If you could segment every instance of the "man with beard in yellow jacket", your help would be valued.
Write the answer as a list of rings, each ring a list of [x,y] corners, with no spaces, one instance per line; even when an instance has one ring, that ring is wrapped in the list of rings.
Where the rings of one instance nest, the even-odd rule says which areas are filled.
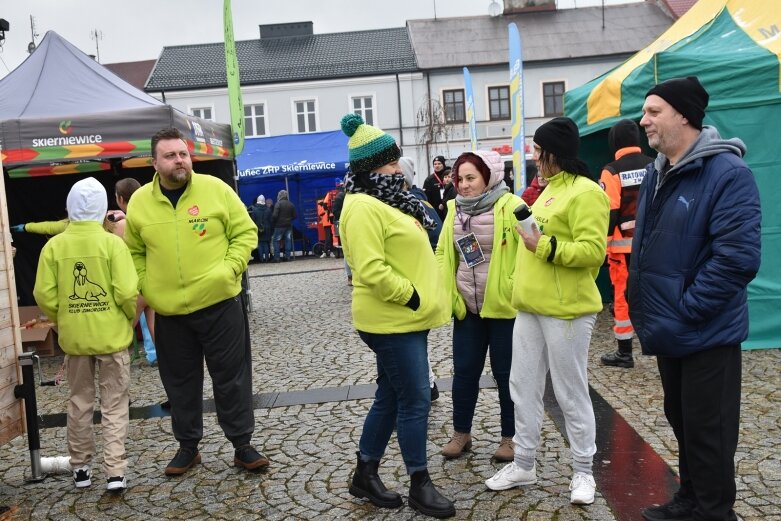
[[[168,128],[157,132],[150,143],[156,173],[152,181],[136,191],[128,204],[125,240],[129,247],[139,276],[139,288],[150,306],[156,311],[155,328],[160,376],[171,404],[172,430],[180,448],[165,470],[166,476],[182,475],[202,459],[197,447],[203,435],[203,374],[204,358],[212,380],[218,422],[235,449],[233,464],[254,471],[268,466],[269,460],[250,445],[254,424],[251,372],[251,355],[247,317],[242,303],[241,280],[251,254],[257,243],[257,229],[236,193],[226,183],[212,176],[193,173],[188,147],[178,129]]]

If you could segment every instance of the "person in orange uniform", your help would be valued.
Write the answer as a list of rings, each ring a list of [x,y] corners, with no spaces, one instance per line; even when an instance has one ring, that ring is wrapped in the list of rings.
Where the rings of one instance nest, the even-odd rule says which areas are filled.
[[[636,122],[627,118],[616,123],[609,132],[608,139],[610,148],[616,160],[603,167],[600,183],[605,190],[610,200],[610,218],[608,231],[607,252],[610,278],[614,289],[614,332],[617,343],[617,351],[601,356],[602,365],[625,368],[632,368],[634,364],[632,345],[634,330],[629,317],[629,310],[625,295],[630,255],[635,224],[636,205],[640,186],[646,171],[646,167],[654,159],[643,154],[640,147],[640,130]]]
[[[326,215],[323,222],[323,225],[325,229],[325,240],[326,246],[324,255],[330,254],[334,256],[337,256],[334,251],[338,244],[334,230],[335,221],[333,211],[333,201],[340,191],[336,188],[329,191],[324,198],[322,209]]]

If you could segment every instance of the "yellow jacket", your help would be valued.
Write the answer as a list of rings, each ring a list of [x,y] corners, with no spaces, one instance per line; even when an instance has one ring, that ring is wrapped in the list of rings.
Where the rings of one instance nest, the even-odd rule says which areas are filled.
[[[519,247],[520,238],[515,228],[517,221],[512,211],[522,202],[518,196],[508,193],[495,202],[493,210],[494,218],[493,245],[485,288],[485,295],[480,315],[484,318],[514,318],[518,313],[511,303],[513,280],[517,251]],[[466,306],[463,298],[456,286],[455,274],[461,258],[454,243],[455,207],[455,199],[448,203],[448,210],[436,251],[436,257],[442,273],[446,291],[450,296],[453,316],[462,321],[466,315]]]
[[[137,291],[137,277],[128,248],[119,237],[106,232],[98,221],[77,221],[70,223],[65,231],[51,238],[43,247],[39,260],[34,291],[35,300],[49,319],[58,324],[59,342],[64,352],[70,355],[93,355],[110,354],[128,348],[132,340],[131,321],[135,318]]]
[[[599,312],[602,308],[602,301],[595,280],[606,254],[606,234],[610,207],[608,197],[598,184],[584,177],[561,172],[551,178],[549,184],[531,208],[536,223],[542,234],[535,252],[531,252],[521,245],[518,250],[512,299],[513,305],[521,311],[564,319],[571,319],[584,315]],[[552,237],[556,237],[556,247],[553,251]],[[550,261],[551,251],[554,255]]]
[[[353,291],[352,312],[354,326],[360,331],[378,334],[402,333],[426,330],[444,325],[449,321],[451,312],[449,302],[426,231],[416,219],[368,195],[351,193],[346,195],[340,222],[340,233],[347,261],[353,272]],[[414,311],[405,305],[413,295],[413,286],[419,295],[420,307]]]
[[[226,183],[215,177],[193,173],[191,178],[175,209],[160,189],[159,175],[155,174],[153,181],[138,189],[129,202],[126,220],[125,241],[129,247],[139,278],[139,287],[149,306],[162,315],[186,315],[237,295],[241,288],[241,275],[246,269],[251,252],[257,245],[257,228],[237,195]]]

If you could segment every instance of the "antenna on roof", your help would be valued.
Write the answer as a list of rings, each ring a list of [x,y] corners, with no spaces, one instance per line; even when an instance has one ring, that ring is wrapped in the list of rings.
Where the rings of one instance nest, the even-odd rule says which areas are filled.
[[[433,0],[434,14],[434,20],[438,19],[437,18],[436,9],[436,0]]]
[[[36,46],[36,38],[40,35],[36,31],[34,17],[30,14],[31,36],[31,41],[28,45],[27,49],[30,54],[35,50]]]
[[[604,31],[605,27],[605,2],[606,1],[602,0],[601,4],[602,18],[602,28]]]
[[[97,29],[93,29],[90,33],[90,38],[94,40],[96,44],[96,59],[98,63],[100,63],[99,44],[99,40],[102,40],[103,36],[103,32]]]

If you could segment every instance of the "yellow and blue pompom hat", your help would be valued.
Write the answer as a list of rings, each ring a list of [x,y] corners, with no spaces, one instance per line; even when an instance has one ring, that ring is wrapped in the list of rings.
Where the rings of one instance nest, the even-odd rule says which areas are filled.
[[[401,156],[401,152],[393,137],[376,127],[366,124],[360,115],[351,113],[344,116],[341,120],[341,127],[344,133],[349,137],[348,144],[350,167],[354,174],[371,172],[382,166],[398,160]]]

